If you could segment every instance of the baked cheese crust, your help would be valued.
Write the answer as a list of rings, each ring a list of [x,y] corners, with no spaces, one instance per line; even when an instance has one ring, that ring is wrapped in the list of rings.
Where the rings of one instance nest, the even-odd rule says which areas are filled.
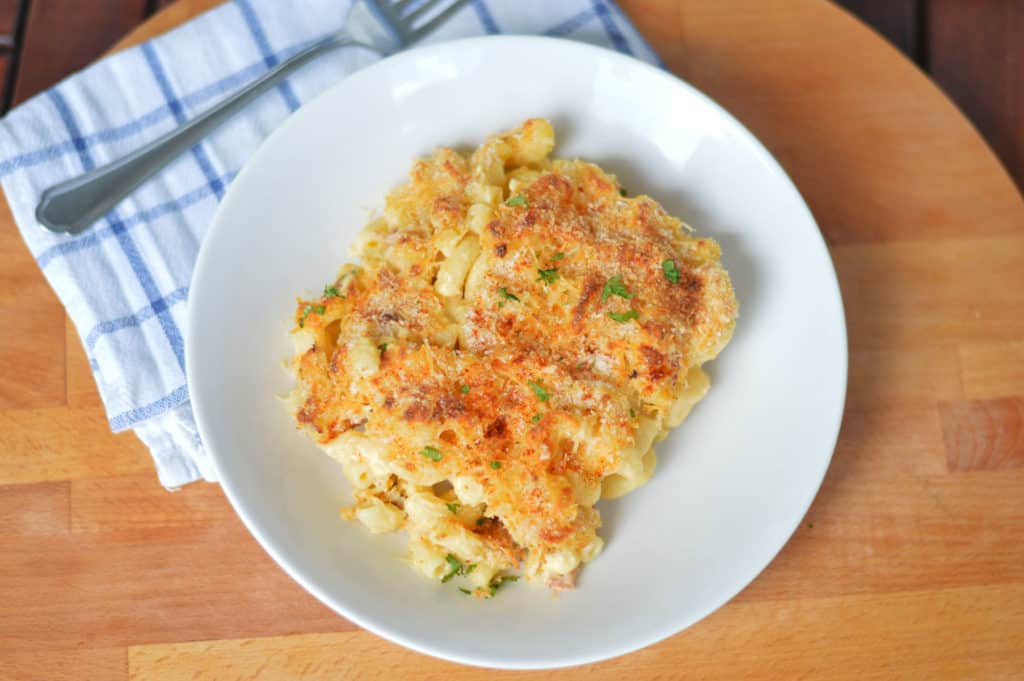
[[[298,382],[291,399],[298,425],[340,462],[354,487],[355,505],[343,512],[376,532],[408,530],[412,566],[433,579],[458,579],[465,592],[490,597],[514,570],[554,588],[571,588],[578,568],[601,552],[597,499],[620,496],[646,482],[655,467],[654,443],[679,424],[709,387],[701,366],[721,352],[733,333],[738,306],[715,241],[691,236],[687,227],[646,196],[627,197],[615,178],[587,161],[550,160],[555,134],[546,119],[531,119],[515,130],[489,138],[467,158],[448,148],[414,164],[409,182],[389,194],[383,214],[366,227],[354,249],[360,265],[346,265],[319,297],[298,300],[293,331],[299,347],[292,364]]]

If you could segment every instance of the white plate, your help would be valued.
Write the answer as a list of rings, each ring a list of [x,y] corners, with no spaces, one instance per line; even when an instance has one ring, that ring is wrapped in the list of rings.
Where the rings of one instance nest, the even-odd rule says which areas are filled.
[[[581,664],[628,653],[680,631],[724,604],[754,578],[785,544],[811,503],[831,458],[843,410],[847,365],[845,326],[838,285],[825,245],[810,212],[780,166],[748,131],[709,98],[665,72],[613,52],[567,41],[532,37],[489,37],[430,46],[398,55],[353,75],[304,107],[268,139],[232,185],[203,244],[192,283],[187,344],[188,376],[198,426],[232,504],[255,537],[290,575],[323,602],[366,629],[418,651],[464,663],[507,668],[540,668]],[[601,503],[607,549],[583,571],[576,590],[559,596],[519,582],[485,603],[462,595],[453,585],[427,582],[403,564],[403,537],[372,535],[337,514],[351,499],[339,467],[296,430],[277,397],[291,385],[280,365],[292,349],[287,334],[297,294],[319,291],[346,258],[347,246],[388,191],[403,181],[412,162],[440,145],[470,146],[533,115],[551,119],[558,139],[555,156],[586,158],[617,174],[632,193],[648,193],[703,234],[719,240],[741,304],[741,314],[732,343],[710,367],[712,390],[678,431],[659,446],[659,468],[648,485],[618,501]]]

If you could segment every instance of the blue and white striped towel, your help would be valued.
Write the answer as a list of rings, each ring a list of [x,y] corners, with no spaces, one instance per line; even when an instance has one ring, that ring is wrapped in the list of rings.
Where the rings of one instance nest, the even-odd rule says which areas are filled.
[[[24,240],[71,317],[83,341],[113,431],[133,429],[151,450],[162,485],[174,488],[200,478],[216,480],[216,472],[200,441],[190,409],[184,366],[184,330],[190,279],[199,246],[219,200],[249,155],[293,111],[347,74],[378,59],[363,49],[341,50],[302,70],[138,190],[85,234],[70,238],[42,231],[33,214],[43,189],[123,155],[182,122],[324,34],[340,27],[349,0],[234,0],[159,38],[101,61],[14,110],[0,122],[0,181]],[[429,39],[433,42],[496,32],[563,36],[605,46],[657,63],[657,58],[619,9],[608,0],[475,0]]]

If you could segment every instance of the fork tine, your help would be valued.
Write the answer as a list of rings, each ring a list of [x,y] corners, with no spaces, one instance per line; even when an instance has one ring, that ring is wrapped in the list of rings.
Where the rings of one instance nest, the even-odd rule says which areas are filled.
[[[392,10],[397,14],[395,15],[400,15],[402,11],[414,3],[417,0],[394,0],[390,6]]]
[[[424,3],[406,15],[401,16],[401,20],[404,25],[411,28],[416,20],[430,12],[434,8],[444,0],[426,0]]]
[[[424,37],[437,28],[468,3],[469,0],[454,0],[451,5],[421,26],[412,29],[413,35],[413,40],[418,40]]]

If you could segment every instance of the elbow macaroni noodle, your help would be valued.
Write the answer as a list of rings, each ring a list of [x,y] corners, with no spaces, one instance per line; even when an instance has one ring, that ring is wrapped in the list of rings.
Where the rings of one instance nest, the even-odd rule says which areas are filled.
[[[719,353],[731,336],[738,308],[715,242],[689,236],[685,226],[647,197],[626,198],[614,177],[586,162],[550,160],[555,135],[547,120],[531,119],[513,131],[491,137],[467,158],[447,148],[414,165],[409,182],[388,196],[383,214],[368,225],[354,247],[362,265],[346,265],[321,296],[299,301],[295,319],[296,355],[291,365],[298,380],[289,402],[298,422],[342,468],[353,487],[354,505],[342,512],[375,534],[406,530],[410,565],[431,579],[456,580],[463,592],[489,598],[516,570],[555,589],[571,587],[578,568],[602,551],[596,500],[621,496],[645,484],[656,468],[655,444],[681,423],[710,387],[702,365]]]

